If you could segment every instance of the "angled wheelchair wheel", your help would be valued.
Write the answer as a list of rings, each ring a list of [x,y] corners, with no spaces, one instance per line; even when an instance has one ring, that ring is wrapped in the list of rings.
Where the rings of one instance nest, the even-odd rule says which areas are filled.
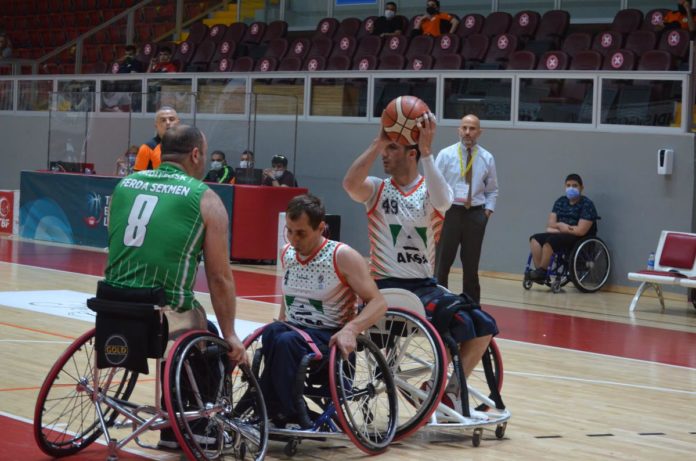
[[[581,240],[576,243],[571,253],[569,267],[569,274],[570,278],[577,289],[583,292],[595,292],[601,289],[607,283],[611,268],[611,258],[608,248],[602,240],[596,237],[591,237]]]
[[[377,346],[365,336],[359,335],[357,339],[357,347],[348,360],[344,359],[335,346],[331,348],[329,360],[329,384],[332,398],[341,427],[350,440],[360,449],[366,453],[372,455],[383,452],[393,440],[397,425],[397,400],[394,382],[389,366]]]
[[[222,339],[203,331],[192,331],[177,340],[169,355],[165,369],[165,401],[173,430],[185,454],[192,460],[235,460],[239,459],[260,460],[265,457],[268,440],[267,416],[264,401],[256,380],[247,366],[232,367],[227,358],[228,344]]]
[[[447,366],[447,356],[440,336],[430,322],[419,315],[402,308],[390,307],[384,317],[368,331],[369,338],[382,350],[393,375],[398,397],[398,423],[394,440],[405,438],[427,423],[428,419],[436,409],[444,391]]]
[[[55,458],[74,454],[90,445],[103,433],[93,398],[95,355],[95,330],[92,329],[75,340],[59,358],[50,370],[39,392],[34,415],[34,435],[36,443],[43,452]],[[136,383],[138,375],[122,368],[106,368],[100,370],[98,387],[100,397],[113,399],[128,400]],[[100,407],[107,426],[112,426],[118,414],[102,403]]]

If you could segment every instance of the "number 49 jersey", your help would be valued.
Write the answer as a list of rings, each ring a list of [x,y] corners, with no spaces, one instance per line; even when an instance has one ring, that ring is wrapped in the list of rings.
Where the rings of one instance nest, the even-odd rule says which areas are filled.
[[[374,202],[368,201],[368,228],[370,244],[370,267],[373,278],[380,279],[391,277],[397,278],[416,279],[433,277],[433,271],[435,255],[435,247],[440,235],[444,218],[430,203],[424,177],[422,177],[410,191],[402,191],[390,178],[381,180],[374,198]]]
[[[109,232],[109,254],[105,277],[107,282],[118,287],[164,287],[168,305],[177,310],[188,310],[198,306],[193,293],[193,288],[201,256],[204,237],[204,225],[200,210],[201,199],[208,186],[170,164],[163,164],[158,169],[139,172],[122,179],[116,187],[110,201]]]

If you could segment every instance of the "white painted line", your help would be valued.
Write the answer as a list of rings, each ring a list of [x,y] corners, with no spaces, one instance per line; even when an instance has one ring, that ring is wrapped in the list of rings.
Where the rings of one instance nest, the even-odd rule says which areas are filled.
[[[60,341],[38,340],[30,340],[8,339],[3,339],[5,340],[0,340],[0,343],[38,343],[61,344],[71,344],[72,341]]]
[[[86,301],[95,295],[69,290],[46,290],[44,291],[20,291],[0,292],[0,305],[20,309],[84,321],[94,325],[95,313],[86,306]],[[236,332],[240,338],[244,338],[263,324],[258,322],[254,322],[236,318],[235,323]],[[217,320],[214,314],[207,314],[208,319],[218,327]]]
[[[511,371],[505,368],[504,375],[510,375],[526,377],[541,378],[545,380],[557,380],[579,382],[597,385],[607,385],[620,387],[624,387],[669,393],[692,395],[696,395],[696,391],[689,391],[677,389],[650,386],[594,379],[588,379],[566,376],[541,374],[535,373],[519,372]]]
[[[661,362],[613,355],[580,350],[548,345],[509,339],[501,338],[496,337],[496,342],[508,342],[520,344],[527,346],[532,346],[542,348],[547,348],[554,349],[599,357],[602,358],[610,358],[618,360],[637,362],[638,363],[671,367],[693,371],[693,367],[678,365],[668,364]]]

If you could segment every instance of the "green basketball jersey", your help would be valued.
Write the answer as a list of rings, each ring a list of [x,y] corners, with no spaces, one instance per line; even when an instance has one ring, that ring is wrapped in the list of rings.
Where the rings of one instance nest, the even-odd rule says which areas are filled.
[[[109,222],[109,255],[105,276],[107,282],[117,287],[164,287],[168,305],[180,311],[188,310],[200,305],[194,298],[193,288],[201,256],[204,237],[204,226],[200,208],[201,197],[209,187],[170,164],[162,164],[158,169],[142,171],[128,176],[118,183],[111,198]]]

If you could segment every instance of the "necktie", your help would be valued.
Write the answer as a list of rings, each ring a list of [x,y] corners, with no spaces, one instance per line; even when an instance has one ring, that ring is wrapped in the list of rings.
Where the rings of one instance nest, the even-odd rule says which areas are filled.
[[[465,203],[465,206],[468,210],[471,206],[472,202],[472,193],[473,187],[472,183],[473,169],[471,148],[467,148],[467,159],[466,164],[467,166],[471,165],[467,171],[465,175],[465,182],[469,185],[467,199]]]

